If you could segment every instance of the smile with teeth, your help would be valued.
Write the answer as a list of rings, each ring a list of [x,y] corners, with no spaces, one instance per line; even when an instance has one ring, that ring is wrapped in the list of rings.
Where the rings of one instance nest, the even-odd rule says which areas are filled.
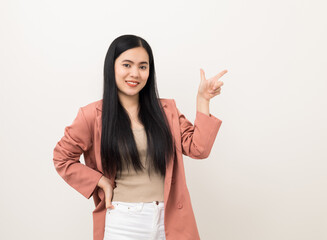
[[[135,86],[139,84],[140,83],[135,82],[131,82],[127,81],[125,82],[130,86]]]

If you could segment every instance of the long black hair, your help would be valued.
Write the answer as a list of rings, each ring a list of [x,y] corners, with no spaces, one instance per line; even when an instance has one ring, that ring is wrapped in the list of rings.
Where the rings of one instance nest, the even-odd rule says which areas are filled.
[[[104,87],[103,92],[102,115],[101,152],[101,161],[104,172],[111,178],[114,173],[121,174],[123,161],[126,161],[128,168],[131,164],[136,171],[143,171],[143,167],[139,157],[137,148],[131,127],[131,121],[127,112],[120,102],[115,78],[114,65],[116,59],[120,54],[129,49],[137,47],[142,47],[147,51],[149,58],[149,76],[146,84],[143,89],[139,92],[139,109],[138,118],[143,125],[146,132],[147,140],[147,160],[149,160],[149,166],[165,177],[166,171],[166,166],[174,153],[175,149],[173,139],[165,113],[160,102],[156,82],[154,60],[151,48],[147,42],[141,37],[133,35],[123,35],[116,38],[111,44],[106,55],[104,65]]]

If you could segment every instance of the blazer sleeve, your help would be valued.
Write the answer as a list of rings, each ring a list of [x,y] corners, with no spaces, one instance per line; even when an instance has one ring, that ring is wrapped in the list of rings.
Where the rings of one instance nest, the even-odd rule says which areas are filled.
[[[71,125],[66,127],[65,126],[64,135],[56,145],[53,151],[53,160],[55,168],[59,175],[72,187],[88,199],[91,197],[99,181],[103,174],[83,164],[79,161],[81,154],[89,149],[92,145],[92,138],[91,133],[86,121],[82,108],[79,108],[78,113]]]
[[[193,125],[179,110],[176,105],[175,99],[173,99],[177,110],[180,128],[181,139],[182,153],[185,155],[195,159],[204,159],[208,157],[210,153],[219,129],[223,121],[213,115],[209,113],[209,116],[199,111],[196,112],[196,117]]]

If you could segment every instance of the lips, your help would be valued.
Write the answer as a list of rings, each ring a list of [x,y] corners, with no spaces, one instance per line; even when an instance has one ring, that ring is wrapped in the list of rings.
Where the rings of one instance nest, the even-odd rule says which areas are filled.
[[[126,84],[131,87],[135,87],[139,85],[139,83],[135,81],[131,81],[131,82],[126,81]]]

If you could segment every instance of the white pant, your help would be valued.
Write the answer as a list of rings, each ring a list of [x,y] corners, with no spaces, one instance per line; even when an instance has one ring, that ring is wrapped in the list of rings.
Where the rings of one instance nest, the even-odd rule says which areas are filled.
[[[139,202],[133,203],[127,202],[113,201],[114,209],[107,209],[105,223],[105,227],[104,240],[165,240],[164,217],[164,202],[159,202],[155,201],[151,202]]]

